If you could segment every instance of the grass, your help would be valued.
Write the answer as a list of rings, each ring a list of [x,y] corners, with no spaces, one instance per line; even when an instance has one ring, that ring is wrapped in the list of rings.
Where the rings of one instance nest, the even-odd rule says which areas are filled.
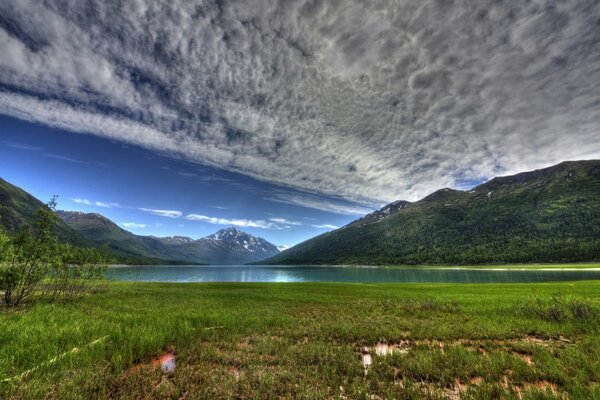
[[[477,265],[413,265],[415,266],[407,265],[382,266],[383,268],[406,269],[422,268],[433,269],[504,269],[511,270],[509,269],[520,270],[545,270],[554,269],[558,270],[565,269],[569,270],[576,269],[600,269],[600,263],[541,263],[537,264],[499,264]]]
[[[189,284],[113,283],[109,291],[66,304],[37,304],[24,311],[0,312],[0,380],[37,370],[0,385],[0,399],[53,399],[130,398],[239,399],[294,398],[310,399],[495,398],[600,398],[600,281],[532,284],[337,284],[321,283],[253,284],[231,283]],[[168,375],[153,367],[152,360],[167,349],[176,354],[178,367]],[[373,347],[380,341],[402,350],[386,356],[378,356]],[[372,355],[372,363],[365,373],[361,357]]]

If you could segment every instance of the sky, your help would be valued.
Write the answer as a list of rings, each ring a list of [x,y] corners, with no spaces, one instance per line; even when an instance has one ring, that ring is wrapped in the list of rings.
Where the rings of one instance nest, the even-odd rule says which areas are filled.
[[[372,208],[400,199],[413,201],[443,187],[467,188],[490,178],[545,167],[567,160],[600,158],[600,3],[595,0],[535,1],[372,0],[287,1],[283,0],[129,2],[87,1],[24,1],[0,1],[0,94],[2,175],[43,196],[59,190],[62,207],[99,209],[122,223],[139,224],[136,233],[173,234],[180,223],[183,233],[196,237],[234,218],[241,225],[263,220],[265,226],[251,228],[277,243],[292,244],[321,231],[305,221],[318,220],[313,225],[341,226]],[[140,209],[177,211],[161,215]],[[119,207],[99,207],[97,203],[119,203]],[[190,215],[198,215],[193,229]],[[69,203],[74,198],[89,202]]]
[[[120,142],[90,135],[73,135],[73,133],[0,115],[0,177],[21,188],[45,202],[57,195],[58,209],[100,213],[115,222],[122,228],[137,234],[161,236],[188,236],[195,239],[209,235],[220,229],[231,226],[268,240],[277,245],[291,246],[301,241],[346,224],[370,211],[367,205],[354,203],[338,198],[299,191],[261,181],[239,174],[177,158]]]

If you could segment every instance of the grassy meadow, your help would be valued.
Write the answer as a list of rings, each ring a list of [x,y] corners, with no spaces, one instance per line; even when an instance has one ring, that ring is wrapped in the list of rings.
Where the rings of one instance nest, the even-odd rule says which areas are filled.
[[[600,398],[600,282],[583,282],[518,284],[353,284],[313,283],[250,284],[232,283],[187,284],[112,283],[107,291],[62,304],[37,303],[25,309],[0,312],[0,399],[86,399],[103,398],[126,399],[422,399],[488,399]],[[176,369],[165,374],[152,360],[167,351],[176,356]]]

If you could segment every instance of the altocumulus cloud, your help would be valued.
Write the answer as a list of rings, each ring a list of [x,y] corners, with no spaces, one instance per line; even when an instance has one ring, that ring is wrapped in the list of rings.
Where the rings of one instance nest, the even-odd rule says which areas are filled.
[[[181,211],[173,210],[152,209],[146,208],[139,208],[139,210],[150,213],[155,215],[172,218],[179,218],[183,215]]]
[[[273,228],[280,229],[280,227],[273,223],[263,220],[236,219],[232,219],[213,217],[197,214],[188,214],[185,218],[189,220],[206,222],[211,224],[224,225],[232,225],[240,227],[261,228],[266,229]]]
[[[73,198],[72,201],[78,204],[90,205],[99,207],[110,208],[115,207],[119,207],[121,206],[117,203],[106,202],[96,201],[91,201],[87,199],[81,198]]]
[[[456,185],[458,180],[473,180],[545,166],[566,159],[600,157],[598,126],[600,118],[600,4],[594,0],[568,0],[557,2],[424,0],[399,2],[390,0],[305,1],[257,0],[194,3],[181,0],[166,2],[66,2],[22,0],[0,2],[0,112],[23,119],[108,137],[291,187],[366,203],[419,198],[437,188]]]
[[[143,224],[131,222],[125,222],[121,224],[121,225],[127,228],[144,228],[148,226],[147,224]]]

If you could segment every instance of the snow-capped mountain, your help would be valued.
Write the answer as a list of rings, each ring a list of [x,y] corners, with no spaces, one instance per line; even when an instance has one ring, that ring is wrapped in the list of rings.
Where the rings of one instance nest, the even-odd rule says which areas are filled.
[[[225,245],[230,248],[242,251],[247,251],[265,258],[278,253],[279,251],[277,247],[264,239],[259,237],[256,237],[232,227],[221,230],[200,240],[218,242]]]
[[[128,257],[145,257],[157,260],[171,260],[180,263],[219,264],[243,264],[257,262],[280,253],[277,247],[262,238],[256,237],[233,228],[222,229],[214,234],[197,240],[183,236],[160,237],[135,235],[123,229],[108,219],[99,214],[64,211],[56,212],[68,227],[90,243],[101,245],[107,244],[116,254]]]

